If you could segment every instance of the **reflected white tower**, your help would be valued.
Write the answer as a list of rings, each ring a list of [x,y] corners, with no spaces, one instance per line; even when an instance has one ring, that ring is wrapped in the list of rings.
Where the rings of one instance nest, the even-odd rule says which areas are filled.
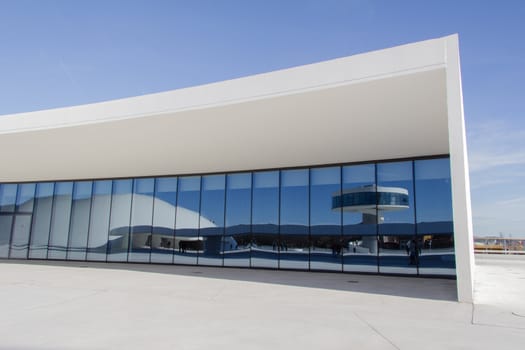
[[[380,224],[384,219],[381,212],[404,210],[409,208],[409,195],[407,189],[398,187],[386,187],[373,185],[364,186],[348,189],[334,193],[332,197],[332,210],[342,210],[345,212],[357,212],[362,213],[362,220],[361,224]],[[362,247],[368,248],[371,253],[376,253],[378,249],[378,244],[376,236],[362,236]]]

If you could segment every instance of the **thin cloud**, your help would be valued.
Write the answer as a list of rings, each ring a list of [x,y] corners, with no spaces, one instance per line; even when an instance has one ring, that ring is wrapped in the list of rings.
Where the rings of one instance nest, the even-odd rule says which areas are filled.
[[[515,126],[510,126],[500,121],[489,121],[481,123],[469,129],[468,137],[469,149],[469,166],[472,173],[484,171],[488,169],[499,168],[509,166],[525,166],[525,130]]]
[[[525,197],[516,197],[518,198],[514,198],[505,200],[501,200],[495,203],[498,205],[501,206],[513,206],[517,204],[520,204],[525,203]]]
[[[504,166],[521,165],[525,165],[525,151],[517,151],[509,153],[510,152],[486,153],[476,153],[472,154],[469,158],[469,166],[471,172],[478,172],[483,171],[488,169],[497,168]]]
[[[517,235],[523,235],[523,218],[522,214],[525,209],[525,195],[523,191],[522,180],[525,176],[525,128],[519,123],[512,125],[499,120],[491,120],[478,123],[468,129],[469,162],[470,172],[474,231],[474,235],[493,235],[502,232],[506,235],[512,234]]]

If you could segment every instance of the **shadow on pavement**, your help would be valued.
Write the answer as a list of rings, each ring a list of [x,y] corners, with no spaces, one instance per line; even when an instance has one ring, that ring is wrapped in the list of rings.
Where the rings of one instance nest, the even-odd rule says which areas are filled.
[[[346,273],[315,272],[280,270],[240,268],[173,265],[93,262],[34,260],[0,260],[4,263],[25,264],[79,268],[91,268],[121,270],[152,273],[238,281],[292,286],[354,292],[424,299],[453,301],[457,301],[456,281],[452,279],[430,278],[395,276],[373,275]]]

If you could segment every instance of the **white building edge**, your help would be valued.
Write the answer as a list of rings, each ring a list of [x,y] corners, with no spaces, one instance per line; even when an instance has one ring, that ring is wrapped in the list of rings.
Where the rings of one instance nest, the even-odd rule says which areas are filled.
[[[2,116],[0,120],[0,147],[3,151],[0,182],[13,182],[76,179],[85,179],[194,174],[384,160],[450,154],[458,300],[472,303],[474,267],[469,180],[457,34],[445,37],[284,70],[178,90],[87,105]]]

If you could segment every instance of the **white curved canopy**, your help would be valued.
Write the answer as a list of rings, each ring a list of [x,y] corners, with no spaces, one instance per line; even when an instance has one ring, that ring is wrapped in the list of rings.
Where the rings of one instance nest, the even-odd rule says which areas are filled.
[[[19,181],[104,178],[202,173],[353,162],[449,153],[446,85],[447,37],[280,71],[190,88],[101,103],[6,116],[0,117],[0,147],[3,151],[0,181]]]

